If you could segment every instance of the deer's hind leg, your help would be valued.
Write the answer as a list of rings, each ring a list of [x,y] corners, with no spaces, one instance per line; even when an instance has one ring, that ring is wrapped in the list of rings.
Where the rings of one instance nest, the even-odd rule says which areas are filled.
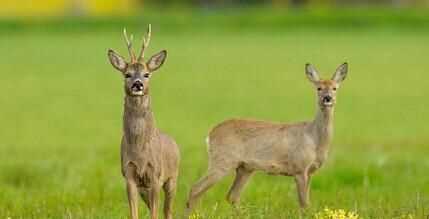
[[[172,209],[174,200],[176,193],[176,186],[177,180],[172,178],[171,178],[166,182],[164,183],[163,188],[165,194],[164,205],[164,213],[165,219],[171,219],[173,218],[172,213]]]
[[[202,178],[194,185],[192,186],[186,206],[187,206],[186,213],[186,215],[189,215],[197,200],[204,193],[211,187],[220,180],[227,175],[232,168],[209,168],[209,169],[206,175]]]
[[[241,166],[239,166],[236,170],[236,175],[233,183],[228,193],[227,198],[228,202],[233,205],[234,205],[238,204],[240,198],[240,194],[253,172],[253,170],[246,169],[245,167]]]

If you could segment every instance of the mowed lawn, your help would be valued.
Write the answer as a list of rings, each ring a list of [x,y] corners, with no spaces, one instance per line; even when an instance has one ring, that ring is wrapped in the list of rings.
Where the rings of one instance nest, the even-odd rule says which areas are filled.
[[[393,218],[410,213],[422,219],[429,213],[429,119],[427,114],[429,105],[429,32],[390,30],[329,31],[305,29],[292,31],[211,31],[200,32],[164,31],[154,25],[149,54],[165,48],[169,51],[165,65],[151,78],[151,91],[154,110],[158,127],[175,137],[181,148],[182,160],[175,209],[176,216],[182,214],[187,195],[192,184],[205,173],[207,162],[205,138],[211,127],[228,118],[238,117],[287,122],[310,120],[314,117],[316,108],[315,90],[304,74],[304,63],[311,62],[327,79],[344,60],[349,62],[349,75],[339,90],[335,116],[335,133],[328,162],[316,174],[312,183],[311,200],[313,205],[302,217],[309,218],[325,207],[355,211],[364,218]],[[128,214],[125,187],[120,171],[119,147],[121,135],[123,101],[122,78],[110,65],[107,59],[107,49],[111,47],[127,56],[120,28],[116,31],[16,32],[0,34],[1,68],[0,91],[0,218],[56,218],[126,218]],[[228,177],[205,194],[196,210],[205,218],[299,218],[295,181],[291,177],[273,176],[258,173],[251,180],[242,194],[240,209],[233,209],[224,201],[233,177]],[[131,28],[127,31],[142,34],[144,29]],[[148,214],[145,206],[141,203],[141,216]]]

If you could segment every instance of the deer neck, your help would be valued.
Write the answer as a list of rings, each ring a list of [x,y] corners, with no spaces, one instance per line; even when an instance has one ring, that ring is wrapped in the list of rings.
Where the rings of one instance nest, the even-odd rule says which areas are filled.
[[[123,126],[124,136],[126,140],[130,146],[146,148],[144,147],[149,144],[154,134],[155,126],[154,117],[151,108],[151,102],[149,94],[142,96],[126,96],[125,99],[124,107]]]
[[[325,154],[327,153],[329,149],[329,145],[331,141],[333,133],[333,120],[334,108],[332,107],[324,107],[326,108],[319,107],[315,118],[312,124],[312,130],[317,147],[317,150],[322,153]]]

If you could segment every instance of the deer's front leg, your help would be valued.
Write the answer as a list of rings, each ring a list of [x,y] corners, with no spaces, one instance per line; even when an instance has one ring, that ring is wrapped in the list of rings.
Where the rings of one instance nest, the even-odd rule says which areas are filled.
[[[310,196],[311,180],[311,174],[308,174],[307,176],[306,191],[306,198],[307,206],[311,205],[310,204]]]
[[[299,201],[301,208],[305,208],[309,206],[309,192],[310,178],[307,172],[303,173],[302,173],[295,176],[295,180],[296,182],[298,195]]]
[[[164,213],[165,219],[173,219],[172,212],[172,210],[174,198],[176,194],[176,179],[171,178],[163,185],[164,195],[165,193],[164,208]]]
[[[139,194],[136,181],[136,167],[133,165],[129,165],[126,170],[125,173],[126,186],[127,190],[128,202],[129,200],[130,215],[131,219],[138,219],[138,198]]]
[[[138,195],[137,184],[136,184],[134,179],[132,178],[127,178],[126,181],[127,192],[129,204],[130,211],[130,215],[132,219],[138,219]]]
[[[156,185],[154,187],[153,185],[149,193],[150,211],[151,215],[151,219],[157,219],[158,217],[159,196],[160,194],[160,186]]]

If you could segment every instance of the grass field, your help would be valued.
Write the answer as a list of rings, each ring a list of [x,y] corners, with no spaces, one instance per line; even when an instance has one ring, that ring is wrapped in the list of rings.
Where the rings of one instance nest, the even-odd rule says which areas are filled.
[[[309,218],[325,207],[355,211],[364,218],[398,218],[410,213],[416,218],[425,218],[429,213],[429,142],[428,109],[429,31],[410,28],[362,28],[332,29],[314,28],[268,30],[256,27],[240,31],[218,30],[213,23],[213,31],[198,32],[198,27],[188,33],[179,29],[167,30],[155,26],[149,53],[154,53],[165,47],[169,53],[166,63],[152,78],[151,89],[155,115],[159,127],[176,138],[181,147],[182,161],[175,211],[177,215],[181,215],[189,188],[205,171],[207,163],[206,147],[204,140],[209,129],[218,122],[231,117],[254,118],[277,121],[299,121],[312,119],[316,110],[315,91],[304,75],[304,64],[311,61],[325,77],[330,77],[337,66],[347,60],[350,65],[349,76],[339,91],[335,117],[335,134],[329,159],[312,181],[312,206],[302,217]],[[124,184],[120,171],[119,143],[121,135],[123,94],[121,77],[109,64],[106,56],[107,48],[111,47],[126,55],[120,28],[70,30],[57,32],[53,29],[45,31],[41,30],[3,31],[0,37],[1,60],[0,101],[1,128],[0,137],[0,218],[22,219],[59,218],[126,218],[128,213]],[[241,208],[233,210],[224,200],[232,177],[227,178],[206,193],[196,210],[205,218],[298,218],[299,214],[294,181],[289,177],[256,174],[243,192]],[[143,33],[143,28],[132,27],[129,32]],[[147,211],[142,204],[140,214],[145,215]]]

